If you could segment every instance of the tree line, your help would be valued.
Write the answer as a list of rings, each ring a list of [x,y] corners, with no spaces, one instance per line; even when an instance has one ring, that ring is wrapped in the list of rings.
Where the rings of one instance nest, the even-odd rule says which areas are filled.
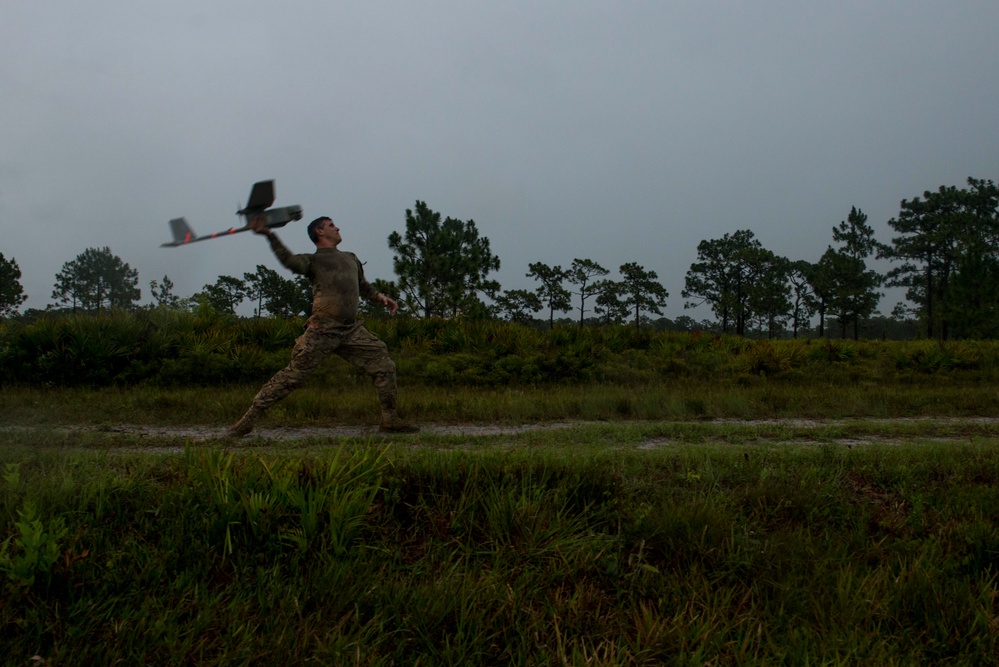
[[[798,337],[817,318],[816,334],[859,337],[864,324],[873,317],[882,296],[880,287],[904,287],[909,305],[896,305],[892,318],[917,320],[926,338],[996,338],[999,334],[999,191],[993,181],[969,178],[965,189],[947,185],[901,202],[899,214],[887,222],[894,235],[888,243],[878,241],[862,210],[852,206],[847,218],[832,228],[832,242],[816,262],[782,257],[764,247],[750,229],[740,230],[698,243],[696,260],[687,271],[682,292],[685,309],[707,305],[718,321],[701,325],[725,333]],[[576,257],[569,266],[530,263],[525,276],[535,280],[536,288],[504,290],[491,276],[501,265],[473,221],[444,217],[419,200],[406,214],[404,232],[392,232],[386,241],[393,254],[394,281],[374,280],[375,287],[399,301],[402,311],[416,317],[482,319],[492,317],[552,328],[559,322],[571,321],[579,325],[633,323],[637,328],[654,322],[651,315],[661,315],[669,295],[655,272],[631,261],[618,267],[618,277],[592,259]],[[304,277],[287,278],[260,264],[241,277],[223,275],[187,299],[176,296],[168,276],[149,282],[154,307],[183,308],[206,306],[233,314],[243,302],[252,302],[254,315],[308,315],[312,293]],[[137,272],[106,248],[90,248],[65,265],[57,275],[52,295],[56,308],[91,312],[114,308],[136,309],[141,295]],[[0,257],[0,316],[14,315],[25,299],[16,260]],[[868,265],[871,259],[885,259],[896,265],[883,276]]]

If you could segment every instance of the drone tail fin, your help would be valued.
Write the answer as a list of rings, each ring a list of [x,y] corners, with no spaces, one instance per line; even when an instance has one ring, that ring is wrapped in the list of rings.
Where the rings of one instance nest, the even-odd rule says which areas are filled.
[[[164,246],[177,246],[186,244],[198,238],[184,218],[178,218],[169,220],[169,223],[173,237],[173,242],[161,244]]]

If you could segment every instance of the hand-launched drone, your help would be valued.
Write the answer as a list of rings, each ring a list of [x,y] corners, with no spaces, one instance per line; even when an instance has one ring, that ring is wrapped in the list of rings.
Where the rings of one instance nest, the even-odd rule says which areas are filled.
[[[269,228],[279,228],[294,220],[300,220],[303,214],[301,206],[293,206],[270,208],[275,199],[273,179],[254,183],[247,206],[237,211],[237,215],[243,216],[247,221],[262,214],[265,219],[265,226]],[[174,241],[163,243],[160,247],[174,247],[251,230],[248,224],[238,228],[234,227],[204,236],[197,236],[184,218],[177,218],[169,221]]]

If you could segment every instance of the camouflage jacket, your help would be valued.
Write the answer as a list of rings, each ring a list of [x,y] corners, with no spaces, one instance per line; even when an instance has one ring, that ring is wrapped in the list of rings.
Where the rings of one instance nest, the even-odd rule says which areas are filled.
[[[331,319],[343,324],[352,324],[356,319],[360,297],[373,302],[379,293],[365,278],[361,262],[354,254],[333,248],[321,248],[311,254],[294,254],[272,233],[269,237],[271,248],[283,265],[295,273],[307,276],[313,288],[313,298],[312,321]]]

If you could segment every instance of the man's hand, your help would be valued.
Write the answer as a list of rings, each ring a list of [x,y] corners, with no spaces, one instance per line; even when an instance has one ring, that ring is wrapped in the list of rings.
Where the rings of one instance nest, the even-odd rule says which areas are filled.
[[[388,309],[391,315],[395,315],[398,309],[398,303],[391,298],[383,294],[379,293],[376,298],[382,305]]]
[[[266,218],[262,213],[251,217],[248,221],[248,226],[255,234],[270,235],[270,230],[266,226]]]

